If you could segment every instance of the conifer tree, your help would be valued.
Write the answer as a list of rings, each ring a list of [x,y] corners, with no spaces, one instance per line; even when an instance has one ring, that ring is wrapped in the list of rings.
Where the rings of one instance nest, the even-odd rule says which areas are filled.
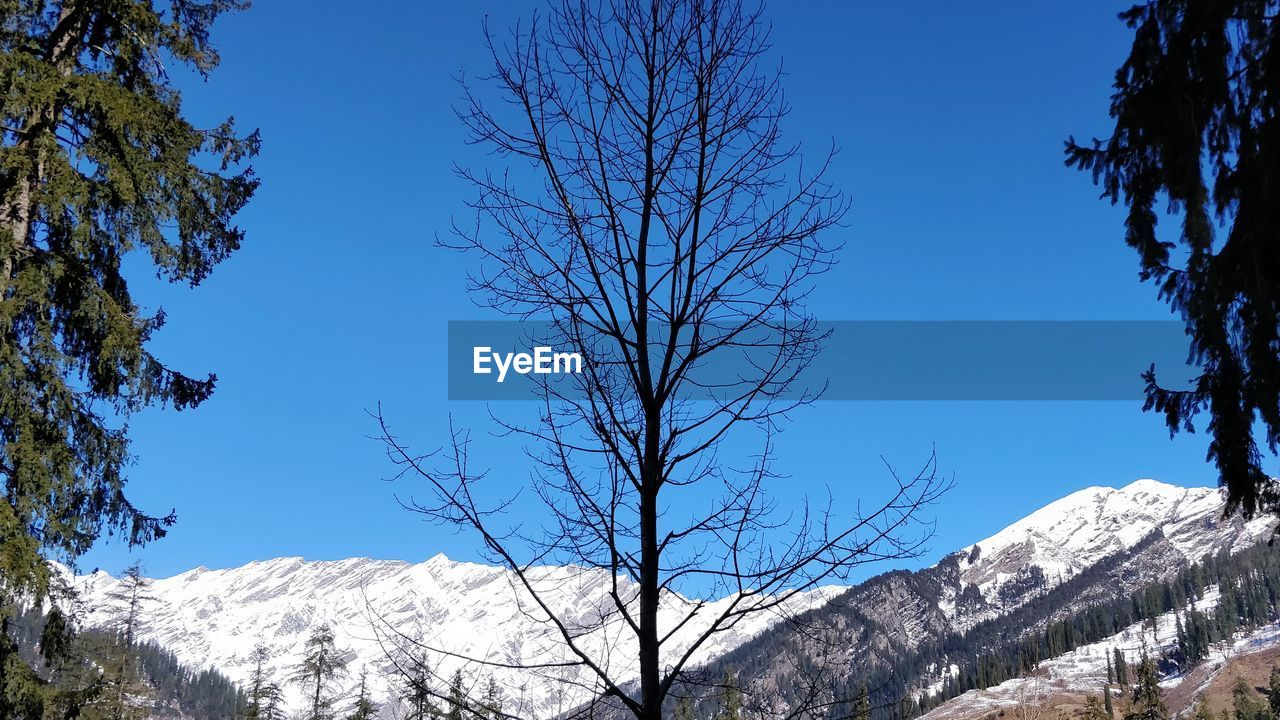
[[[1102,690],[1103,700],[1103,706],[1108,719],[1114,719],[1114,709],[1111,695],[1109,685],[1104,685]]]
[[[284,704],[283,690],[277,683],[268,683],[263,687],[261,710],[261,720],[285,720],[286,716]]]
[[[1123,654],[1117,647],[1114,651],[1116,680],[1120,685],[1127,685],[1129,681],[1126,662]]]
[[[445,716],[446,720],[464,720],[466,707],[466,697],[463,685],[463,680],[461,670],[456,670],[450,684],[448,698],[447,711]]]
[[[432,688],[432,677],[428,658],[424,649],[404,654],[403,660],[397,662],[399,677],[400,696],[407,706],[405,720],[434,720],[440,717],[440,710],[435,701],[435,694]],[[421,643],[415,643],[415,648],[421,648]]]
[[[106,594],[108,602],[112,604],[115,615],[115,631],[120,641],[110,648],[111,656],[108,660],[106,677],[109,691],[103,700],[105,704],[105,716],[111,720],[128,720],[132,718],[145,716],[145,709],[139,707],[138,700],[147,694],[148,690],[138,675],[139,660],[136,651],[137,635],[144,626],[144,606],[155,599],[147,591],[150,581],[142,575],[141,565],[136,562],[126,569],[121,578],[119,587]]]
[[[270,691],[272,686],[266,674],[266,665],[270,660],[270,652],[264,644],[258,643],[251,652],[250,659],[253,669],[250,676],[247,702],[244,717],[248,720],[262,720],[265,716],[265,709],[268,703]]]
[[[853,720],[870,720],[871,716],[871,709],[868,690],[866,682],[859,683],[859,688],[854,700],[852,715]]]
[[[1106,682],[1108,685],[1115,682],[1115,676],[1111,656],[1109,653],[1106,659]]]
[[[1217,720],[1211,710],[1208,703],[1207,699],[1202,695],[1196,703],[1193,716],[1193,720]]]
[[[720,686],[720,710],[716,720],[741,720],[742,700],[742,694],[737,682],[736,674],[726,668]]]
[[[1092,174],[1104,197],[1127,208],[1124,239],[1140,256],[1140,278],[1155,284],[1159,296],[1184,323],[1200,373],[1188,391],[1162,386],[1153,366],[1145,375],[1148,409],[1163,414],[1170,432],[1190,431],[1198,414],[1208,413],[1209,454],[1228,493],[1228,509],[1241,508],[1247,517],[1262,509],[1275,508],[1279,498],[1264,469],[1254,433],[1260,427],[1273,454],[1280,443],[1280,355],[1275,352],[1280,324],[1280,253],[1276,252],[1280,215],[1276,210],[1276,189],[1280,184],[1280,93],[1275,92],[1275,68],[1280,61],[1280,4],[1273,0],[1146,0],[1119,14],[1134,32],[1132,47],[1116,75],[1110,110],[1115,126],[1105,139],[1083,144],[1067,140],[1067,163]],[[1170,232],[1156,231],[1162,210],[1177,224]]]
[[[305,720],[328,720],[331,713],[332,698],[330,695],[332,683],[340,676],[345,674],[346,660],[336,646],[335,634],[328,624],[321,624],[314,628],[305,645],[305,656],[294,672],[294,680],[308,691],[310,705]]]
[[[1273,667],[1269,676],[1268,702],[1274,714],[1280,715],[1280,668]]]
[[[495,679],[490,675],[487,683],[482,706],[481,706],[479,715],[490,720],[498,720],[503,717],[503,695]]]
[[[1125,720],[1169,720],[1168,712],[1163,702],[1161,689],[1158,683],[1158,679],[1154,662],[1144,653],[1136,671],[1135,685],[1133,691],[1131,710],[1125,716]]]
[[[378,713],[379,707],[371,698],[367,685],[367,670],[361,672],[356,701],[351,713],[347,716],[347,720],[375,720]]]
[[[121,532],[128,543],[140,543],[162,535],[174,516],[150,517],[124,496],[127,438],[107,421],[151,404],[171,404],[179,410],[199,404],[213,391],[214,377],[192,378],[171,369],[145,349],[145,342],[164,322],[163,312],[147,317],[133,301],[121,268],[122,257],[135,249],[147,253],[161,275],[174,282],[197,284],[241,243],[242,233],[231,220],[258,187],[250,169],[231,174],[228,169],[257,152],[257,134],[240,137],[230,120],[212,129],[197,128],[184,118],[180,93],[170,85],[164,61],[184,64],[208,74],[219,60],[209,43],[210,26],[221,13],[243,6],[238,0],[184,0],[167,9],[148,0],[5,2],[6,21],[0,28],[0,84],[5,88],[0,153],[0,438],[0,466],[5,502],[0,503],[0,574],[7,594],[28,589],[41,596],[48,590],[49,569],[41,550],[77,557],[104,529]]]
[[[1244,678],[1238,676],[1235,680],[1232,691],[1233,709],[1234,720],[1274,720],[1275,716],[1268,702],[1262,698]]]
[[[677,701],[673,715],[675,720],[695,720],[695,715],[692,703],[689,697],[682,695]]]
[[[152,516],[135,506],[125,493],[128,441],[124,423],[132,412],[153,404],[192,408],[210,395],[216,378],[187,376],[165,364],[147,349],[148,338],[165,323],[162,310],[148,316],[134,301],[121,267],[124,256],[149,257],[157,272],[170,281],[195,285],[241,243],[242,233],[231,220],[258,187],[251,170],[236,167],[258,150],[258,134],[239,135],[230,119],[212,128],[197,128],[184,115],[181,95],[172,85],[166,63],[210,73],[219,60],[209,41],[211,26],[222,13],[244,6],[242,0],[183,0],[160,3],[149,0],[52,0],[37,2],[4,1],[0,32],[0,202],[0,637],[7,636],[20,597],[43,603],[52,588],[49,556],[75,560],[105,531],[138,545],[163,535],[175,515]],[[0,717],[34,714],[39,695],[21,658],[0,647],[5,682],[0,684]]]
[[[1095,696],[1089,695],[1086,699],[1083,715],[1084,720],[1113,720],[1109,709]]]

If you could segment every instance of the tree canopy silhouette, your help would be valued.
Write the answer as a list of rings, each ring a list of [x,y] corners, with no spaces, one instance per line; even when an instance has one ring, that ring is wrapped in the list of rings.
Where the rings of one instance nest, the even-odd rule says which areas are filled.
[[[1140,254],[1140,279],[1156,284],[1159,295],[1186,324],[1193,361],[1200,369],[1190,389],[1172,389],[1161,383],[1154,366],[1145,373],[1147,410],[1162,413],[1171,432],[1193,431],[1195,417],[1208,413],[1209,453],[1228,492],[1229,508],[1251,516],[1260,510],[1280,510],[1280,497],[1268,481],[1254,433],[1259,429],[1273,455],[1280,440],[1280,98],[1280,53],[1276,49],[1278,4],[1275,0],[1155,0],[1136,5],[1119,16],[1135,31],[1130,53],[1117,71],[1110,112],[1116,123],[1110,137],[1084,145],[1068,139],[1066,164],[1091,172],[1107,199],[1127,206],[1125,241]],[[1162,209],[1179,224],[1176,229],[1157,229]]]

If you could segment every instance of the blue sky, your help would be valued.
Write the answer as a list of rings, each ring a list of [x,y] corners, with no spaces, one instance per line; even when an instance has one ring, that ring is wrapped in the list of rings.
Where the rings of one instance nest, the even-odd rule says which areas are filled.
[[[157,513],[176,507],[179,521],[169,537],[131,555],[120,542],[102,542],[79,565],[114,571],[138,557],[151,575],[166,576],[197,566],[225,567],[283,554],[319,559],[359,556],[421,560],[438,552],[473,559],[473,540],[427,524],[399,507],[394,497],[413,488],[383,481],[391,472],[366,411],[381,401],[402,434],[426,448],[443,441],[448,415],[483,432],[483,404],[446,402],[443,345],[447,320],[493,318],[470,304],[462,280],[470,261],[431,244],[470,193],[450,172],[451,164],[494,162],[466,145],[452,113],[458,71],[480,74],[487,68],[479,29],[485,3],[383,2],[363,12],[340,0],[266,0],[215,28],[224,63],[208,83],[184,82],[189,112],[208,124],[228,113],[262,132],[261,191],[240,219],[248,234],[245,246],[196,291],[159,284],[139,265],[134,290],[149,307],[163,305],[171,322],[155,339],[155,350],[170,364],[194,373],[213,371],[221,378],[216,396],[195,412],[148,410],[134,419],[131,493],[138,504]],[[1127,47],[1127,30],[1114,17],[1126,3],[938,2],[918,3],[774,2],[768,12],[793,114],[784,129],[819,152],[833,137],[843,149],[830,176],[853,200],[839,265],[818,287],[811,309],[822,319],[1166,319],[1166,310],[1137,279],[1137,257],[1122,242],[1121,212],[1101,202],[1087,177],[1062,167],[1062,140],[1106,133],[1109,82]],[[1203,436],[1169,437],[1158,417],[1141,414],[1139,402],[824,402],[797,413],[778,445],[787,493],[830,490],[841,503],[884,490],[884,461],[911,471],[936,447],[941,469],[954,475],[958,486],[935,510],[938,532],[924,564],[1076,489],[1152,477],[1183,485],[1212,485]],[[516,445],[486,439],[480,453],[502,483],[523,483],[527,470]],[[491,22],[501,28],[537,3],[492,3]]]

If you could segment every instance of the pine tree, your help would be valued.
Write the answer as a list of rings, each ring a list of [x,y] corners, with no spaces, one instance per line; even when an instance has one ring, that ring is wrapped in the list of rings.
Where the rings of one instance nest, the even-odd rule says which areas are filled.
[[[726,668],[720,685],[720,711],[715,720],[741,720],[742,700],[742,695],[737,683],[736,675]]]
[[[1110,685],[1115,682],[1115,676],[1111,656],[1109,653],[1106,660],[1106,684]]]
[[[264,644],[258,643],[251,652],[250,659],[253,669],[249,680],[248,699],[244,715],[247,720],[265,720],[265,710],[269,700],[269,693],[272,686],[266,674],[266,666],[270,659],[270,652]]]
[[[455,672],[449,688],[448,703],[447,711],[445,716],[446,720],[464,720],[467,704],[462,675],[460,670]]]
[[[378,714],[379,706],[373,702],[368,690],[367,683],[367,671],[362,671],[356,701],[351,713],[347,716],[347,720],[375,720]]]
[[[1089,695],[1086,699],[1083,715],[1084,720],[1113,720],[1109,709],[1095,696]]]
[[[1268,693],[1268,700],[1274,714],[1280,715],[1280,668],[1273,668],[1270,673]]]
[[[133,299],[121,266],[123,257],[150,258],[158,272],[172,282],[196,284],[241,243],[242,233],[231,220],[257,189],[252,171],[233,168],[258,151],[258,135],[238,136],[230,120],[210,130],[196,127],[184,117],[181,94],[171,85],[165,63],[211,73],[219,60],[208,39],[216,17],[245,4],[237,0],[211,0],[173,5],[145,0],[49,0],[41,2],[5,2],[0,34],[0,100],[0,448],[0,638],[8,634],[21,597],[38,605],[47,599],[53,575],[47,557],[79,558],[105,530],[136,546],[163,535],[175,515],[150,516],[124,494],[129,450],[124,421],[135,411],[152,404],[192,408],[211,394],[215,377],[189,377],[169,368],[146,348],[148,338],[164,323],[163,313],[147,316]],[[34,714],[42,694],[22,658],[0,648],[5,682],[0,683],[0,718]]]
[[[688,696],[681,696],[677,702],[674,711],[674,720],[695,720],[695,715],[692,703]]]
[[[484,699],[480,711],[481,717],[491,720],[498,720],[503,717],[503,695],[495,679],[490,675],[487,684]]]
[[[1280,358],[1275,351],[1280,314],[1280,259],[1275,243],[1280,234],[1280,214],[1275,213],[1276,187],[1280,185],[1280,99],[1273,70],[1280,61],[1276,0],[1148,0],[1119,14],[1134,32],[1132,48],[1116,75],[1110,110],[1116,126],[1086,147],[1068,139],[1066,162],[1092,174],[1107,199],[1127,207],[1123,240],[1140,254],[1140,279],[1156,284],[1158,294],[1185,325],[1200,374],[1189,391],[1162,388],[1153,366],[1146,374],[1147,409],[1162,413],[1170,432],[1190,431],[1198,414],[1208,412],[1209,453],[1228,492],[1228,510],[1239,508],[1247,515],[1276,506],[1280,498],[1265,472],[1254,434],[1260,426],[1273,453],[1280,442]],[[1169,232],[1156,232],[1161,209],[1169,213],[1177,226]]]
[[[106,595],[115,615],[114,630],[120,641],[111,648],[105,675],[108,691],[102,701],[105,717],[111,720],[124,720],[145,716],[145,708],[140,707],[138,701],[150,693],[139,675],[139,660],[136,650],[137,636],[144,624],[144,606],[155,599],[147,591],[151,581],[143,576],[140,564],[136,562],[123,571],[119,586]]]
[[[310,701],[306,720],[327,720],[330,716],[332,699],[329,695],[331,684],[340,676],[345,674],[346,661],[336,646],[335,636],[330,626],[326,624],[321,624],[314,628],[305,645],[305,657],[294,671],[294,681],[307,689]]]
[[[267,683],[262,690],[261,720],[285,720],[286,716],[284,705],[283,690],[277,683]]]
[[[1136,671],[1135,685],[1133,690],[1132,705],[1130,710],[1125,716],[1125,720],[1169,720],[1168,712],[1163,702],[1161,689],[1159,685],[1154,663],[1148,656],[1144,654]]]
[[[1108,719],[1114,719],[1114,709],[1110,689],[1108,685],[1103,685],[1103,701],[1105,713]]]
[[[1217,720],[1211,710],[1206,697],[1201,696],[1198,700],[1195,706],[1195,710],[1193,714],[1193,720]]]
[[[1236,677],[1232,692],[1234,720],[1274,720],[1275,716],[1270,706],[1243,677]]]
[[[1127,667],[1123,653],[1118,648],[1113,651],[1115,660],[1115,670],[1117,682],[1122,685],[1127,685],[1129,681]]]
[[[432,687],[432,677],[427,652],[423,651],[405,653],[402,661],[398,662],[400,676],[399,685],[401,699],[409,706],[404,720],[435,720],[441,713],[435,702],[435,696]],[[415,648],[421,648],[421,643],[415,643]]]
[[[863,682],[859,684],[859,688],[853,703],[852,720],[870,720],[871,716],[871,709],[867,684]]]

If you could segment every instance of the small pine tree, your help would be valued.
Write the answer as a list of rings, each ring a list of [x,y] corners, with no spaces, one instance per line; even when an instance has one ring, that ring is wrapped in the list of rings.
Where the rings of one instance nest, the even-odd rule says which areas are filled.
[[[1136,672],[1136,681],[1133,692],[1132,708],[1125,716],[1125,720],[1169,720],[1168,712],[1163,702],[1161,689],[1159,685],[1154,662],[1144,653]]]
[[[270,658],[270,652],[264,644],[258,643],[251,652],[250,659],[253,667],[249,682],[247,702],[243,716],[247,720],[262,720],[266,699],[265,694],[266,688],[269,683],[266,676],[266,665]]]
[[[1193,720],[1216,720],[1209,706],[1207,699],[1202,695],[1196,703]]]
[[[310,696],[310,706],[306,715],[306,720],[325,720],[329,719],[332,700],[328,693],[333,682],[345,672],[346,661],[337,647],[333,630],[326,624],[321,624],[314,629],[306,642],[304,660],[295,668],[294,681],[306,688]]]
[[[347,716],[347,720],[374,720],[377,716],[379,708],[377,704],[373,702],[368,691],[367,682],[367,671],[362,671],[360,678],[359,688],[356,701],[351,713]]]
[[[1110,712],[1096,696],[1089,695],[1086,699],[1083,715],[1083,720],[1111,720]]]
[[[1237,677],[1232,690],[1233,708],[1233,715],[1235,720],[1274,720],[1275,716],[1270,706],[1243,677]]]
[[[720,687],[721,692],[720,703],[720,712],[717,716],[717,720],[741,720],[742,695],[737,683],[736,677],[730,670],[726,668]]]
[[[1114,709],[1110,689],[1108,685],[1104,685],[1102,690],[1104,710],[1108,719],[1114,718]]]
[[[1123,685],[1127,685],[1129,681],[1128,676],[1127,665],[1123,654],[1117,647],[1114,651],[1116,682]]]
[[[1280,715],[1280,668],[1273,668],[1270,673],[1268,697],[1269,704],[1274,714]]]
[[[694,712],[691,700],[688,696],[681,696],[677,702],[674,711],[674,720],[695,720]]]
[[[868,688],[865,682],[862,682],[855,697],[852,715],[853,720],[870,720],[871,716],[871,708],[869,698]]]
[[[434,720],[441,715],[440,709],[435,703],[429,659],[424,650],[415,650],[404,653],[404,659],[399,663],[401,676],[399,683],[400,696],[408,707],[405,720]],[[420,648],[420,644],[415,644],[415,648]]]
[[[499,720],[504,717],[503,710],[503,695],[495,679],[490,675],[486,688],[484,700],[480,713],[482,717],[492,720]]]
[[[450,684],[448,700],[448,708],[445,716],[446,720],[464,720],[464,712],[466,705],[466,699],[463,687],[463,678],[460,670],[456,671]]]
[[[98,704],[108,720],[130,720],[147,716],[145,701],[150,692],[140,677],[136,641],[137,636],[144,624],[144,606],[155,599],[146,591],[151,581],[143,576],[140,563],[136,562],[123,571],[119,586],[106,595],[115,615],[115,630],[120,642],[110,649],[110,655],[107,659],[104,676],[108,689]]]

